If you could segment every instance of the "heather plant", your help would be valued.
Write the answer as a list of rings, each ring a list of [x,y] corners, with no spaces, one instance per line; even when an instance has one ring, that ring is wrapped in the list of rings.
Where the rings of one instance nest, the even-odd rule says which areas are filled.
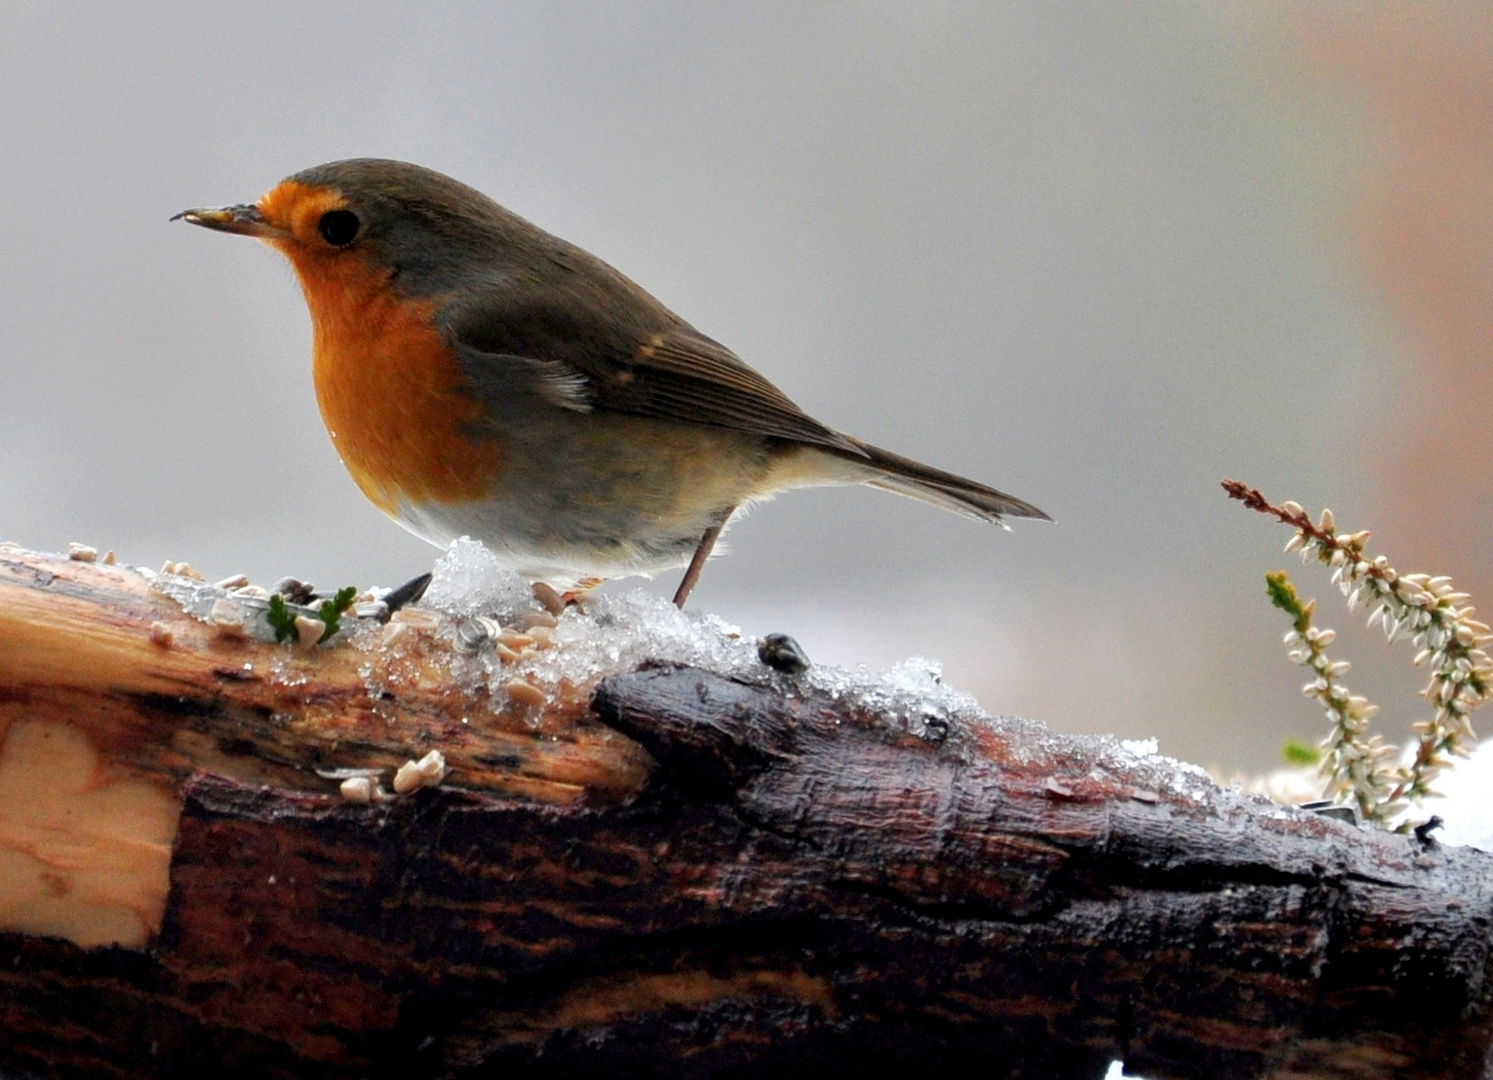
[[[1271,504],[1256,490],[1232,479],[1222,484],[1230,497],[1295,529],[1284,551],[1299,552],[1306,563],[1314,560],[1332,568],[1331,581],[1344,593],[1350,613],[1366,604],[1370,627],[1381,627],[1390,641],[1408,637],[1416,649],[1415,666],[1429,665],[1430,677],[1421,694],[1432,707],[1433,715],[1412,725],[1418,740],[1413,760],[1402,766],[1400,748],[1366,731],[1378,708],[1360,696],[1351,694],[1341,678],[1351,668],[1347,661],[1330,659],[1326,651],[1336,637],[1334,630],[1314,625],[1315,600],[1302,601],[1284,570],[1266,574],[1266,587],[1272,603],[1292,617],[1292,629],[1284,636],[1291,660],[1307,668],[1312,675],[1302,692],[1320,703],[1332,729],[1322,744],[1321,772],[1327,798],[1355,807],[1364,820],[1389,828],[1411,807],[1436,794],[1431,785],[1436,776],[1468,753],[1476,741],[1469,714],[1489,698],[1493,682],[1493,661],[1486,650],[1493,638],[1487,625],[1477,620],[1468,594],[1454,590],[1449,577],[1397,573],[1384,557],[1365,554],[1369,532],[1339,533],[1331,510],[1324,509],[1315,524],[1299,503]]]

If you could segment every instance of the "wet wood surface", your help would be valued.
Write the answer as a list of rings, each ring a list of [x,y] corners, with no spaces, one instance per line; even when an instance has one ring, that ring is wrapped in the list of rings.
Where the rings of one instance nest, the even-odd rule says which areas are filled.
[[[1060,738],[1022,721],[916,723],[813,694],[792,696],[691,668],[645,667],[557,697],[541,716],[497,714],[441,680],[437,642],[398,661],[429,665],[430,679],[372,680],[357,648],[308,652],[224,636],[184,615],[133,571],[0,550],[0,879],[45,848],[16,805],[46,799],[11,783],[18,732],[75,731],[96,758],[82,794],[122,782],[146,785],[174,807],[159,916],[138,947],[83,945],[59,931],[0,932],[0,1074],[88,1076],[848,1076],[970,1068],[985,1076],[1100,1078],[1113,1058],[1151,1077],[1473,1077],[1486,1075],[1493,859],[1275,807],[1106,740]],[[396,764],[433,746],[460,764],[444,785],[381,803],[350,805],[314,769],[354,761]],[[150,636],[160,621],[174,628],[169,649]]]

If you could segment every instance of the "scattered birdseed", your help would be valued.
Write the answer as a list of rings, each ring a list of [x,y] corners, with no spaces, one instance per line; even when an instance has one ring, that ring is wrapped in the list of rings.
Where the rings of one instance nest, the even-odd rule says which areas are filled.
[[[337,767],[335,768],[317,768],[313,771],[321,778],[339,781],[355,777],[364,777],[377,780],[386,770],[381,768],[373,767]]]
[[[528,633],[536,648],[543,649],[551,647],[554,641],[554,629],[543,625],[537,625],[530,628]]]
[[[379,639],[381,648],[389,648],[401,640],[412,629],[408,623],[401,621],[391,621],[382,631]]]
[[[271,586],[271,592],[280,594],[286,602],[305,605],[311,601],[314,593],[314,585],[289,576],[280,579]]]
[[[759,640],[757,650],[759,659],[767,666],[786,674],[800,674],[810,669],[811,663],[804,650],[791,636],[780,633],[772,633]]]
[[[496,655],[505,663],[514,663],[522,659],[521,654],[506,645],[501,641],[493,641],[493,648]]]
[[[507,683],[506,688],[509,699],[520,706],[538,708],[546,704],[547,696],[542,689],[523,679],[514,678]]]
[[[480,652],[497,638],[502,629],[496,619],[482,616],[477,616],[461,622],[456,634],[456,641],[458,648],[465,652],[472,653]]]
[[[111,549],[106,552],[101,560],[104,565],[116,565],[116,553]]]
[[[97,561],[98,552],[95,547],[76,542],[68,542],[68,556],[71,561],[90,563]]]
[[[309,650],[317,644],[325,634],[328,625],[321,619],[304,616],[297,616],[294,621],[298,645],[303,649]]]
[[[448,771],[443,754],[438,750],[432,750],[418,761],[409,760],[397,771],[393,781],[394,792],[401,795],[410,793],[420,788],[438,785],[444,778]]]
[[[354,616],[361,619],[374,619],[381,622],[386,622],[391,614],[387,605],[382,600],[374,599],[369,599],[354,603],[351,609]]]
[[[168,624],[162,621],[154,621],[149,628],[150,640],[155,644],[162,647],[170,647],[174,642],[174,632]]]
[[[190,579],[198,581],[205,581],[203,575],[193,568],[190,564],[184,562],[178,563],[167,560],[163,565],[161,573]]]
[[[225,591],[230,591],[241,588],[249,584],[249,579],[247,575],[243,574],[237,574],[226,578],[216,583],[216,587]]]
[[[408,605],[419,602],[424,595],[433,578],[432,574],[427,572],[388,592],[380,598],[386,606],[388,612],[393,613]]]
[[[215,600],[210,610],[207,621],[213,625],[221,636],[242,638],[247,636],[248,631],[245,623],[244,610],[239,604],[229,598],[220,598]]]
[[[1350,825],[1358,825],[1357,812],[1353,806],[1336,804],[1331,800],[1313,800],[1296,804],[1298,808],[1340,821]]]
[[[532,586],[532,592],[535,599],[552,615],[556,617],[562,614],[566,606],[563,598],[552,586],[540,581],[535,581]]]
[[[546,611],[536,611],[531,610],[518,613],[517,620],[527,630],[537,626],[554,627],[558,624],[555,616]]]
[[[499,643],[512,650],[520,650],[531,647],[534,642],[534,638],[523,632],[509,628],[505,628],[501,632],[498,639]]]
[[[440,627],[440,617],[434,612],[424,608],[404,607],[397,611],[391,618],[391,624],[402,624],[418,630],[434,631]]]
[[[366,804],[372,802],[377,782],[373,779],[366,776],[350,777],[342,781],[339,787],[340,794],[345,801],[356,804]]]
[[[268,600],[271,594],[268,590],[260,586],[249,584],[231,590],[231,596],[244,599]]]

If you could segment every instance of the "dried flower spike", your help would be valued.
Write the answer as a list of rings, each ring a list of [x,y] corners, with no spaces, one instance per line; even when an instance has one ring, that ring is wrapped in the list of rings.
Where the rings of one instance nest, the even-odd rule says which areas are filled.
[[[1435,794],[1430,782],[1458,756],[1466,756],[1476,739],[1468,714],[1487,700],[1493,687],[1493,661],[1486,648],[1493,643],[1493,631],[1476,617],[1467,594],[1453,590],[1450,577],[1397,573],[1384,556],[1366,556],[1367,530],[1339,536],[1332,513],[1325,509],[1315,524],[1297,502],[1272,505],[1256,490],[1236,481],[1224,481],[1226,492],[1249,508],[1272,516],[1296,529],[1285,549],[1333,567],[1332,580],[1346,597],[1351,611],[1363,602],[1370,608],[1369,625],[1381,627],[1390,641],[1409,635],[1416,649],[1415,663],[1430,665],[1430,679],[1421,694],[1434,708],[1433,718],[1413,725],[1419,737],[1416,755],[1409,767],[1396,770],[1396,783],[1376,806],[1372,819],[1385,822],[1411,803]],[[1329,768],[1329,786],[1337,793],[1356,792],[1367,798],[1375,787],[1373,761],[1382,760],[1386,745],[1376,737],[1364,738],[1363,725],[1345,712],[1335,720],[1333,741],[1341,727],[1344,737],[1339,754]],[[1312,686],[1323,681],[1322,694],[1334,687],[1333,665],[1324,659]],[[1320,632],[1305,654],[1314,660],[1324,643]],[[1310,621],[1311,605],[1297,603]],[[1304,629],[1293,630],[1306,641]]]
[[[1302,603],[1286,574],[1279,571],[1266,574],[1267,591],[1273,604],[1292,616],[1293,628],[1286,636],[1290,660],[1307,668],[1311,676],[1302,693],[1319,701],[1333,730],[1321,745],[1320,772],[1326,782],[1326,795],[1339,803],[1353,802],[1361,818],[1381,825],[1405,807],[1391,798],[1400,776],[1392,763],[1399,749],[1376,738],[1365,740],[1362,732],[1378,708],[1362,697],[1350,694],[1340,678],[1350,669],[1346,661],[1331,661],[1324,650],[1335,638],[1335,631],[1312,626],[1312,603]]]

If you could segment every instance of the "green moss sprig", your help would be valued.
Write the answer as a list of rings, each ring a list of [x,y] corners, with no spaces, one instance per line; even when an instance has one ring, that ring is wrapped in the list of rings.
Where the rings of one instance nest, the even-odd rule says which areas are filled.
[[[296,638],[295,615],[288,610],[282,594],[276,593],[270,597],[266,614],[267,621],[275,633],[277,644]]]
[[[332,598],[323,600],[314,615],[325,624],[325,630],[318,640],[327,641],[341,629],[341,616],[352,607],[357,591],[356,587],[348,586],[337,591]],[[270,597],[265,618],[275,633],[277,642],[283,643],[297,638],[296,615],[290,610],[281,594],[277,593]]]
[[[318,617],[326,624],[326,631],[321,640],[328,640],[341,629],[340,617],[352,607],[357,591],[355,587],[349,586],[337,591],[331,599],[323,600],[318,609]]]

